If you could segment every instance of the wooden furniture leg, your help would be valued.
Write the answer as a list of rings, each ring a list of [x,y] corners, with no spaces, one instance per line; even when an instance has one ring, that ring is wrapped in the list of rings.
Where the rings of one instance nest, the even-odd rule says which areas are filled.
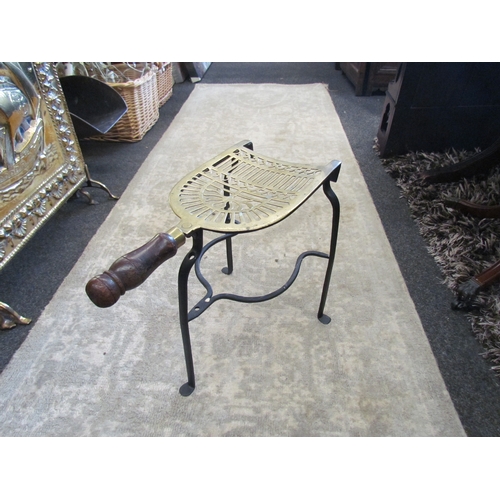
[[[457,293],[457,300],[452,303],[452,309],[461,309],[470,310],[474,308],[474,300],[476,296],[480,291],[485,289],[500,280],[500,261],[497,262],[479,274],[475,276],[466,282],[459,286]]]
[[[474,307],[474,300],[479,291],[485,289],[500,280],[500,260],[458,287],[457,300],[452,303],[452,308],[470,310]],[[450,199],[445,201],[445,205],[458,210],[464,213],[483,218],[500,218],[500,205],[488,206],[477,204],[462,200]]]
[[[500,205],[496,205],[492,206],[482,205],[458,199],[451,198],[444,201],[445,205],[451,208],[457,209],[463,213],[472,215],[476,217],[483,218],[500,218]]]
[[[432,184],[444,182],[454,182],[463,178],[487,172],[490,169],[500,163],[500,137],[489,147],[480,153],[477,154],[468,159],[448,167],[437,169],[427,172],[421,174],[421,179],[427,184]]]

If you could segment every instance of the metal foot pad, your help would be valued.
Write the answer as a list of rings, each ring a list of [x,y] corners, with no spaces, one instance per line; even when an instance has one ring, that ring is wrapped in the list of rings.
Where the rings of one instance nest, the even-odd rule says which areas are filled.
[[[328,316],[324,314],[320,317],[318,317],[319,321],[324,324],[329,324],[331,322],[331,318]]]
[[[191,395],[195,388],[191,386],[187,383],[186,383],[179,388],[179,392],[182,396],[186,397],[190,395]]]

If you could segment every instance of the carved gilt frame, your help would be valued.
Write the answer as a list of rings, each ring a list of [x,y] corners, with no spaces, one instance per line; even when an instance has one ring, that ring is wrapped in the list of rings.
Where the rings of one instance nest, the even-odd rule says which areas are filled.
[[[26,138],[21,140],[13,154],[4,151],[3,159],[0,163],[0,271],[64,202],[76,192],[87,178],[85,164],[56,71],[54,63],[0,63],[0,97],[4,97],[4,103],[11,109],[15,100],[22,101],[37,111],[29,116],[30,131],[25,132],[26,125],[20,130]],[[5,146],[7,139],[6,130],[10,120],[5,112],[1,117],[0,130],[3,134],[0,144]],[[10,83],[21,81],[31,90],[16,93],[16,86]],[[14,78],[21,71],[21,80]],[[24,97],[30,93],[29,99]]]

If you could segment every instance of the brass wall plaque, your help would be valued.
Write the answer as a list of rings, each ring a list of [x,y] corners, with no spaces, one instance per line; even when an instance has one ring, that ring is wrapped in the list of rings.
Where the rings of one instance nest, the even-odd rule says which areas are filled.
[[[0,63],[0,271],[47,220],[81,185],[86,179],[84,160],[77,140],[55,68],[54,63]]]

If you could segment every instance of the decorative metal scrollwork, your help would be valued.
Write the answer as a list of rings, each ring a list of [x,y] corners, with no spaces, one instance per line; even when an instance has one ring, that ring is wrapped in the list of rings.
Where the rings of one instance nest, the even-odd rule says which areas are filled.
[[[53,63],[6,63],[0,63],[0,270],[7,264],[41,226],[81,185],[87,178],[85,165]],[[0,329],[11,328],[17,324],[25,324],[30,321],[11,310],[9,306],[0,302]]]
[[[0,63],[0,247],[0,269],[58,206],[74,193],[86,178],[84,163],[53,63]]]

